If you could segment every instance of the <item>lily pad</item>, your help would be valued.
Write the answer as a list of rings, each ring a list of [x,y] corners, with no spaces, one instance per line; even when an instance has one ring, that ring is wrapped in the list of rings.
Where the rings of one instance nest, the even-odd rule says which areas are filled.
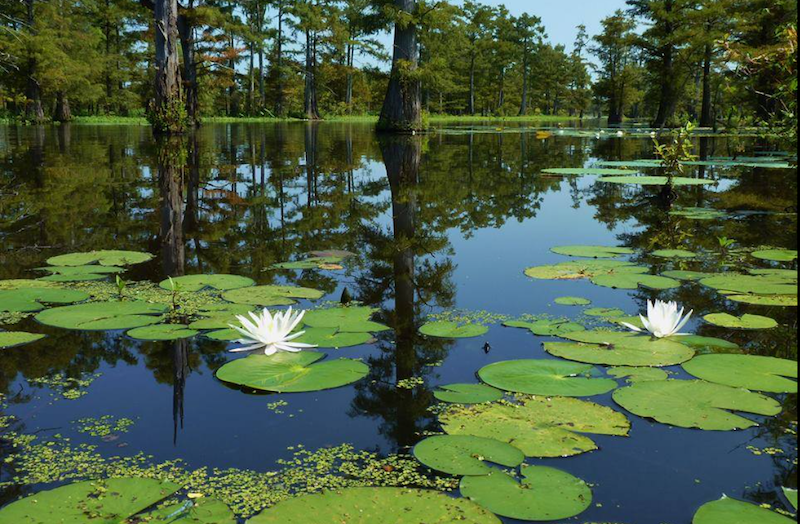
[[[378,310],[374,308],[358,306],[343,306],[331,308],[307,311],[303,319],[305,325],[316,328],[334,328],[341,332],[352,333],[374,333],[389,330],[389,327],[379,323],[371,321],[370,317]]]
[[[216,304],[205,307],[198,312],[198,315],[205,317],[196,320],[190,323],[188,327],[197,330],[216,330],[227,329],[232,325],[238,325],[239,323],[237,316],[247,315],[256,308],[252,306],[237,304]]]
[[[6,349],[31,343],[45,338],[45,335],[24,332],[4,331],[0,331],[0,349]]]
[[[614,391],[613,398],[618,404],[632,413],[642,417],[654,419],[662,423],[685,428],[696,428],[706,430],[726,431],[750,428],[758,423],[731,412],[735,411],[767,416],[779,415],[782,408],[776,400],[747,390],[698,380],[668,380],[666,381],[642,382]]]
[[[686,281],[696,281],[713,276],[713,274],[705,272],[682,270],[670,270],[662,273],[662,276],[679,280]]]
[[[134,478],[113,478],[105,480],[78,482],[47,491],[40,492],[12,503],[0,510],[0,522],[19,524],[84,524],[88,522],[117,523],[133,516],[173,494],[180,489],[179,485],[154,479]]]
[[[243,335],[234,329],[230,328],[226,328],[204,333],[205,337],[211,340],[226,342],[233,342],[241,339]]]
[[[692,524],[791,524],[795,521],[763,507],[730,498],[724,496],[722,499],[702,505],[693,518]]]
[[[707,315],[703,317],[705,321],[713,325],[733,329],[754,330],[775,329],[779,324],[774,319],[767,317],[756,315],[748,314],[738,317],[725,313],[717,313]]]
[[[602,259],[615,258],[625,255],[630,255],[634,253],[632,249],[621,247],[595,246],[558,246],[550,249],[554,253],[568,256],[577,257]]]
[[[171,281],[167,279],[160,282],[159,286],[164,289],[169,291],[173,291],[173,283],[179,291],[191,292],[195,292],[207,289],[212,289],[220,291],[225,291],[253,286],[256,282],[249,278],[235,275],[223,274],[209,274],[207,275],[192,275],[173,277]]]
[[[731,301],[753,305],[781,307],[798,307],[798,299],[797,295],[727,295],[726,298]]]
[[[606,176],[629,175],[633,172],[629,170],[606,168],[548,168],[540,171],[545,174],[564,176],[574,176],[595,175]]]
[[[645,168],[657,168],[662,166],[663,162],[658,159],[640,159],[636,160],[614,161],[601,161],[596,165],[611,167],[634,168],[634,169]]]
[[[667,185],[669,181],[668,177],[662,176],[614,176],[610,177],[601,177],[597,179],[600,183],[627,184],[649,186],[663,186]],[[691,178],[685,177],[674,177],[671,182],[674,187],[683,186],[712,185],[717,183],[713,180]]]
[[[461,435],[438,435],[426,439],[418,443],[413,449],[413,455],[423,464],[432,469],[452,475],[487,475],[494,470],[484,462],[489,462],[508,467],[517,467],[525,460],[525,455],[517,448],[509,444],[494,439]]]
[[[492,386],[505,391],[535,395],[575,397],[586,397],[607,393],[618,386],[612,379],[591,378],[591,374],[596,371],[593,366],[554,360],[517,360],[497,362],[479,369],[478,374],[482,381]]]
[[[40,311],[45,308],[45,304],[70,304],[83,301],[88,299],[89,295],[80,291],[50,287],[36,287],[34,288],[21,288],[10,290],[0,290],[0,312],[29,313]]]
[[[771,249],[767,250],[761,250],[753,252],[752,255],[756,258],[769,261],[782,262],[791,262],[798,259],[798,253],[796,250],[780,249]]]
[[[419,332],[424,335],[439,338],[471,338],[478,337],[487,333],[488,329],[485,325],[471,323],[463,324],[450,321],[437,321],[427,323],[419,328]]]
[[[624,316],[625,312],[623,310],[616,308],[604,308],[601,307],[597,308],[592,308],[588,309],[583,312],[586,315],[596,317],[608,318]]]
[[[598,275],[592,279],[592,283],[599,286],[617,289],[623,289],[634,290],[641,287],[657,290],[664,290],[678,288],[681,282],[664,276],[627,272],[618,272],[613,274]]]
[[[47,260],[47,263],[52,266],[82,266],[96,264],[104,266],[123,266],[134,265],[150,261],[153,257],[150,253],[116,250],[101,250],[91,252],[66,254],[53,257]]]
[[[794,361],[771,357],[752,355],[730,354],[712,354],[699,356],[684,364],[683,368],[693,376],[707,381],[734,387],[740,387],[752,390],[776,393],[797,393],[798,363]]]
[[[642,367],[618,366],[616,367],[608,368],[608,374],[618,379],[623,378],[627,379],[627,382],[632,383],[651,381],[659,381],[668,379],[668,374],[661,369],[656,368]]]
[[[351,347],[366,344],[374,337],[369,333],[357,332],[355,333],[341,332],[334,328],[307,328],[302,336],[295,339],[295,342],[310,344],[315,345],[321,348],[340,348]]]
[[[723,339],[712,337],[707,337],[695,335],[672,337],[669,339],[677,341],[694,349],[699,352],[730,352],[737,351],[741,348],[737,344]]]
[[[697,253],[691,251],[680,249],[664,249],[660,250],[652,251],[651,255],[659,258],[680,259],[692,259],[697,257]]]
[[[544,344],[544,349],[552,355],[580,362],[617,366],[648,367],[664,367],[683,363],[691,359],[695,353],[693,349],[681,343],[664,339],[654,340],[650,337],[628,332],[594,331],[586,331],[566,334],[562,337],[575,342],[549,342]]]
[[[560,297],[556,298],[554,302],[559,305],[570,306],[587,306],[591,304],[591,300],[585,298],[579,297]]]
[[[225,300],[237,304],[244,304],[254,306],[270,307],[274,306],[289,305],[296,303],[296,299],[303,299],[316,300],[323,297],[324,293],[318,290],[303,287],[270,285],[264,285],[262,286],[256,286],[244,287],[227,291],[222,296]]]
[[[83,266],[51,266],[39,268],[37,270],[47,271],[52,274],[42,277],[38,280],[54,282],[74,282],[102,280],[113,274],[118,274],[124,272],[124,268],[113,266],[87,265]]]
[[[142,522],[154,524],[236,524],[237,520],[235,516],[228,506],[215,498],[203,497],[189,501],[172,504],[149,513],[138,515]]]
[[[368,366],[361,361],[349,359],[340,359],[318,362],[326,356],[317,352],[305,351],[298,353],[280,353],[270,356],[256,354],[229,362],[220,368],[216,374],[217,378],[225,382],[259,390],[290,393],[316,391],[338,388],[355,382],[365,377],[369,371]]]
[[[699,280],[702,285],[718,290],[724,294],[743,295],[747,294],[762,295],[797,295],[797,289],[796,272],[793,281],[790,273],[770,273],[745,275],[734,273],[727,273]]]
[[[443,492],[402,488],[376,487],[345,488],[292,498],[281,502],[248,520],[246,524],[309,524],[309,516],[313,515],[316,523],[379,524],[399,523],[406,524],[444,524],[456,522],[467,524],[501,524],[500,520],[493,514],[469,500],[451,497]]]
[[[563,319],[544,319],[531,322],[523,321],[506,321],[503,325],[507,327],[527,329],[537,336],[558,336],[560,334],[586,330],[583,325]]]
[[[647,273],[650,269],[640,266],[636,266],[628,262],[613,260],[584,260],[564,262],[558,264],[532,267],[525,270],[525,274],[531,278],[547,280],[567,280],[590,279],[603,275],[610,275],[622,273],[632,273],[636,274]]]
[[[522,466],[521,471],[521,483],[503,472],[497,471],[485,476],[472,476],[463,478],[460,485],[461,493],[481,506],[500,516],[527,521],[552,521],[566,519],[577,515],[589,508],[592,502],[592,492],[588,485],[580,479],[558,469],[542,466]]]
[[[624,415],[610,408],[594,403],[566,397],[523,397],[518,404],[504,403],[479,404],[467,407],[455,406],[442,413],[439,418],[445,432],[452,435],[468,435],[495,439],[515,446],[529,457],[560,457],[573,456],[599,449],[587,434],[617,436],[627,436],[630,430],[630,423]]]
[[[782,490],[785,496],[791,505],[792,508],[796,511],[798,508],[798,490],[789,488],[783,487]]]
[[[157,325],[146,326],[133,329],[127,332],[127,335],[132,338],[145,341],[166,341],[190,338],[195,336],[200,333],[192,329],[185,325],[173,324],[161,324]]]
[[[160,323],[163,319],[163,315],[169,309],[166,305],[149,303],[137,301],[129,302],[111,301],[82,304],[53,308],[41,312],[34,318],[45,325],[67,329],[82,330],[116,330],[129,329]]]
[[[458,404],[476,404],[496,401],[504,397],[503,392],[495,388],[481,384],[451,384],[440,386],[434,393],[434,397],[443,402]]]

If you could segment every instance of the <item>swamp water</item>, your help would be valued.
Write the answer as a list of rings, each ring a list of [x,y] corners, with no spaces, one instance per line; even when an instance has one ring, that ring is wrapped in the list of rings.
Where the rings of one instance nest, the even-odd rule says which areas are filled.
[[[565,168],[630,169],[630,173],[654,174],[647,164],[620,162],[653,157],[648,134],[472,127],[440,129],[424,139],[377,137],[367,124],[204,125],[195,135],[156,144],[148,128],[135,126],[0,127],[0,318],[4,331],[47,335],[6,342],[0,351],[0,504],[75,481],[120,476],[170,479],[186,489],[156,522],[188,521],[199,493],[227,504],[241,521],[300,493],[372,485],[463,491],[495,513],[510,513],[492,494],[508,495],[516,511],[556,515],[555,522],[688,524],[702,505],[726,495],[776,512],[794,512],[783,488],[797,488],[797,390],[788,370],[718,372],[724,363],[712,360],[693,375],[737,389],[713,391],[724,408],[749,407],[732,412],[706,412],[693,401],[705,393],[672,390],[627,399],[623,388],[653,388],[650,381],[695,379],[681,366],[692,355],[747,354],[797,360],[796,316],[797,171],[752,141],[703,137],[696,146],[703,159],[718,159],[687,166],[684,176],[711,182],[676,187],[678,199],[671,207],[659,199],[659,186],[607,182],[625,171],[545,171]],[[221,381],[214,375],[224,364],[243,357],[230,353],[225,321],[205,325],[191,323],[214,317],[207,308],[296,303],[305,310],[338,307],[342,295],[376,310],[355,320],[376,323],[362,329],[317,320],[314,329],[327,360],[355,359],[366,365],[336,388],[295,393],[258,392]],[[64,329],[87,318],[66,318],[54,308],[83,300],[156,304],[151,314],[194,330],[183,334],[146,331],[140,337],[178,340],[142,341],[126,330]],[[684,331],[710,338],[628,347],[620,335],[604,334],[646,310],[648,299],[674,300],[695,313]],[[443,430],[518,444],[529,458],[508,457],[508,447],[476,449],[473,441],[452,461],[467,471],[451,476],[420,465],[411,448]],[[442,386],[485,382],[506,390],[468,390],[491,403],[465,408],[436,399],[448,397]],[[252,279],[229,290],[169,283],[165,277],[220,273]],[[110,249],[152,254],[139,261],[54,258],[60,255]],[[454,448],[417,449],[420,460],[433,467]],[[79,293],[59,300],[29,293],[33,284]],[[309,291],[269,288],[256,300],[247,289],[253,284],[299,286]],[[521,422],[501,410],[527,405],[536,412]],[[506,452],[504,467],[473,459]],[[727,405],[743,385],[761,392]],[[520,471],[539,479],[530,490],[505,481],[525,481]],[[640,353],[606,361],[615,346]],[[661,367],[629,371],[600,363]],[[746,522],[782,522],[762,512]],[[541,410],[554,409],[565,418],[547,421]],[[466,522],[498,522],[489,512]],[[490,364],[527,359],[504,370]],[[614,346],[591,344],[615,335]],[[27,290],[27,308],[19,305],[20,290]],[[541,509],[543,497],[557,507]]]

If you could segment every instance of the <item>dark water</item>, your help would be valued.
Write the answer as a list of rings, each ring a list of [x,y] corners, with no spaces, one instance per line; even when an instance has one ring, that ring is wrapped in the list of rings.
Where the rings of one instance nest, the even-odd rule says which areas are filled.
[[[646,139],[537,138],[531,133],[462,133],[394,140],[374,136],[370,126],[349,124],[208,125],[195,135],[156,144],[147,128],[118,126],[0,127],[0,278],[32,278],[32,270],[54,254],[110,248],[144,250],[158,255],[154,262],[133,268],[127,278],[160,280],[169,274],[231,273],[249,276],[261,283],[289,282],[325,290],[336,301],[345,286],[357,300],[382,308],[378,319],[397,328],[373,344],[338,351],[342,356],[366,358],[372,374],[357,385],[326,392],[286,395],[248,395],[219,383],[213,372],[230,358],[224,343],[196,340],[186,343],[138,343],[119,334],[73,333],[45,328],[28,319],[18,327],[51,334],[42,342],[0,352],[0,393],[17,396],[6,412],[18,417],[27,433],[62,434],[80,443],[90,438],[73,430],[72,420],[111,414],[138,421],[124,437],[127,448],[104,442],[99,449],[109,455],[145,452],[160,461],[183,457],[192,466],[275,469],[275,460],[291,456],[291,445],[312,449],[345,443],[382,453],[405,452],[438,424],[429,410],[435,385],[475,381],[476,370],[491,362],[520,358],[547,358],[539,339],[523,331],[494,326],[485,337],[452,342],[423,339],[413,333],[429,313],[456,308],[510,315],[535,314],[578,316],[580,309],[553,305],[554,298],[567,295],[588,297],[597,306],[619,307],[632,314],[642,310],[648,298],[674,298],[701,315],[720,311],[764,314],[780,320],[781,328],[765,332],[730,332],[694,322],[693,331],[736,341],[754,353],[797,359],[796,310],[728,304],[716,292],[688,284],[669,292],[610,290],[584,282],[533,281],[522,274],[526,267],[565,260],[548,248],[568,244],[622,245],[643,249],[663,248],[714,249],[720,235],[735,239],[743,246],[772,245],[796,249],[797,215],[775,214],[797,205],[797,171],[755,169],[701,170],[691,174],[720,180],[718,185],[680,190],[679,205],[761,212],[716,221],[691,221],[671,216],[656,200],[657,190],[596,183],[594,177],[565,178],[540,175],[542,168],[583,166],[597,159],[651,157],[652,144]],[[786,412],[753,430],[721,433],[672,428],[634,417],[631,438],[593,437],[602,449],[575,458],[531,461],[564,469],[594,485],[595,505],[573,522],[688,523],[699,505],[726,495],[777,504],[779,486],[796,486],[796,440],[783,432],[797,417],[796,396],[781,397]],[[303,252],[335,248],[359,253],[343,273],[264,271],[273,263],[300,258]],[[100,373],[83,398],[57,402],[27,380],[59,373],[72,376]],[[720,138],[704,140],[700,147],[704,155],[728,156],[743,144]],[[412,392],[394,387],[398,379],[423,376],[426,384]],[[782,456],[754,455],[747,446],[784,448]],[[278,399],[289,402],[280,415],[265,406]],[[646,258],[636,261],[666,270],[673,264]],[[5,500],[39,487],[20,486],[5,495]],[[613,406],[610,394],[592,400]]]

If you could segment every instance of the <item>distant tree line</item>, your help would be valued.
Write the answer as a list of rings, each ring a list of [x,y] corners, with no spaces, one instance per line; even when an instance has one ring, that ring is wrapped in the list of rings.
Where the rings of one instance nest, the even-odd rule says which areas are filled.
[[[705,127],[760,121],[795,120],[797,3],[792,0],[628,0],[627,7],[602,21],[602,34],[591,36],[579,25],[572,48],[551,44],[541,19],[529,13],[513,17],[505,6],[491,7],[469,0],[460,5],[436,0],[57,0],[0,0],[0,114],[32,121],[67,121],[74,115],[139,115],[158,106],[165,115],[174,113],[192,125],[205,116],[249,116],[317,118],[381,113],[387,118],[402,105],[396,97],[404,97],[407,111],[439,114],[515,116],[522,115],[607,116],[612,124],[627,118],[648,119],[658,128],[691,119]],[[395,44],[388,50],[377,36],[394,28]],[[385,70],[391,56],[391,73]]]

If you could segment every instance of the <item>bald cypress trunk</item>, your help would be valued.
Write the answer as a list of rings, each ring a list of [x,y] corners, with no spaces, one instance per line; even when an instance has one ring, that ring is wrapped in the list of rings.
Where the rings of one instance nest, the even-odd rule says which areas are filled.
[[[155,62],[156,68],[155,91],[155,99],[152,118],[154,132],[158,134],[171,134],[183,132],[185,123],[185,109],[182,105],[181,88],[181,77],[179,65],[178,46],[178,31],[177,27],[178,13],[177,0],[156,0],[154,6],[155,30]]]
[[[422,128],[421,82],[414,77],[419,64],[419,48],[416,25],[412,21],[402,24],[395,24],[392,67],[389,84],[378,124],[378,130],[393,132],[413,132]],[[396,10],[415,15],[417,6],[416,0],[394,0]]]

